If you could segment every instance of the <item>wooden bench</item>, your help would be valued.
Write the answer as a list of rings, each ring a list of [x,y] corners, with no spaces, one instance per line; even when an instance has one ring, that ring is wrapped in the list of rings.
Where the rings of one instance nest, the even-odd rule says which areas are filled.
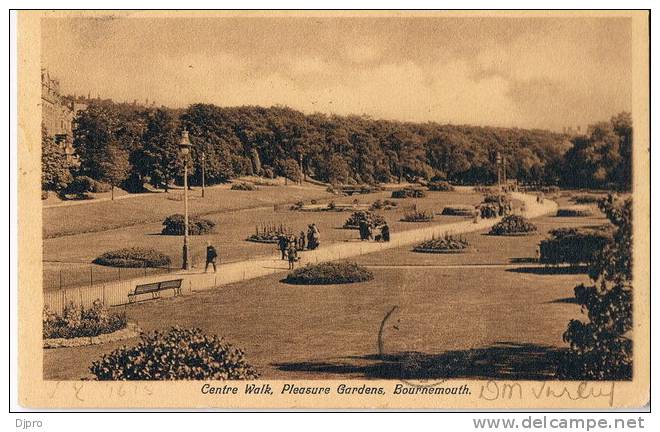
[[[152,294],[152,298],[160,298],[160,292],[166,290],[170,289],[174,290],[175,296],[181,294],[181,287],[183,279],[174,279],[170,280],[145,284],[137,285],[133,291],[128,293],[129,302],[133,302],[136,296],[146,294]]]

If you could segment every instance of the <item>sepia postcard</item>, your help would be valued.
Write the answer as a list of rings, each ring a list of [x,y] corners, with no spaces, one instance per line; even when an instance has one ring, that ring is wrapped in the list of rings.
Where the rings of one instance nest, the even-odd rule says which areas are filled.
[[[641,409],[650,401],[650,11],[109,11],[18,11],[18,334],[18,404],[28,408],[69,409],[412,409],[416,410]]]

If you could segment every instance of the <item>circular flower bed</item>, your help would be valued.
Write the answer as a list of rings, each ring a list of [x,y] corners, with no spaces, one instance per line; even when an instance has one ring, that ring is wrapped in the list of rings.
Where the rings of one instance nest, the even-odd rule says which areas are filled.
[[[345,262],[339,263],[326,262],[317,264],[309,264],[290,273],[284,281],[291,284],[310,285],[318,285],[341,284],[361,282],[372,280],[374,276],[373,273],[364,267],[355,263]]]
[[[537,231],[537,227],[533,224],[527,221],[527,219],[518,215],[510,215],[505,217],[498,223],[492,227],[489,233],[491,235],[511,236],[520,235],[526,235],[535,233]]]
[[[413,248],[413,251],[424,253],[459,253],[466,252],[469,247],[469,243],[463,238],[459,238],[449,235],[439,238],[434,238],[424,241]]]
[[[248,241],[260,243],[270,243],[268,244],[278,243],[280,237],[284,236],[289,237],[293,231],[289,227],[282,224],[268,223],[270,224],[263,224],[255,227],[255,232],[246,239]]]
[[[364,221],[370,226],[377,226],[385,224],[387,222],[383,216],[373,213],[370,211],[358,211],[352,213],[350,217],[346,220],[343,226],[344,229],[359,229],[360,222]]]
[[[162,235],[184,235],[184,229],[185,225],[184,215],[179,214],[175,214],[167,217],[163,222]],[[196,216],[190,216],[188,221],[189,235],[202,235],[212,233],[215,227],[215,223],[207,219],[200,218]]]
[[[472,217],[475,215],[476,211],[475,207],[470,205],[449,205],[444,207],[441,213],[442,215],[459,216],[463,216]]]
[[[425,211],[414,211],[405,214],[401,220],[401,221],[406,222],[431,222],[433,219],[433,213]]]
[[[557,217],[589,217],[595,215],[591,207],[582,205],[577,205],[575,206],[571,206],[567,207],[559,208],[556,214]]]
[[[93,261],[94,264],[113,267],[132,268],[155,267],[165,267],[170,265],[171,261],[170,257],[153,249],[137,247],[133,247],[105,252]]]

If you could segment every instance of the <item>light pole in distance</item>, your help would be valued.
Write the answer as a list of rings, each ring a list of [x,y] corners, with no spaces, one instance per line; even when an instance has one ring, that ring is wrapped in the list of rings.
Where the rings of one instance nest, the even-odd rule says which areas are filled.
[[[188,131],[184,129],[182,132],[181,139],[179,143],[179,150],[184,163],[184,231],[183,254],[183,260],[182,268],[185,270],[191,270],[191,263],[189,255],[189,220],[188,197],[188,158],[192,145],[189,139]]]

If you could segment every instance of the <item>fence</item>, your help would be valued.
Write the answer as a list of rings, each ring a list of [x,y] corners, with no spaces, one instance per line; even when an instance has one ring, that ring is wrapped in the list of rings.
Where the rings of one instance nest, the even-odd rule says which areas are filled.
[[[115,282],[173,272],[173,268],[121,268],[107,267],[84,263],[47,263],[43,270],[43,289],[48,291],[51,290],[61,290],[65,288],[74,288],[86,286],[94,286],[102,283]]]

